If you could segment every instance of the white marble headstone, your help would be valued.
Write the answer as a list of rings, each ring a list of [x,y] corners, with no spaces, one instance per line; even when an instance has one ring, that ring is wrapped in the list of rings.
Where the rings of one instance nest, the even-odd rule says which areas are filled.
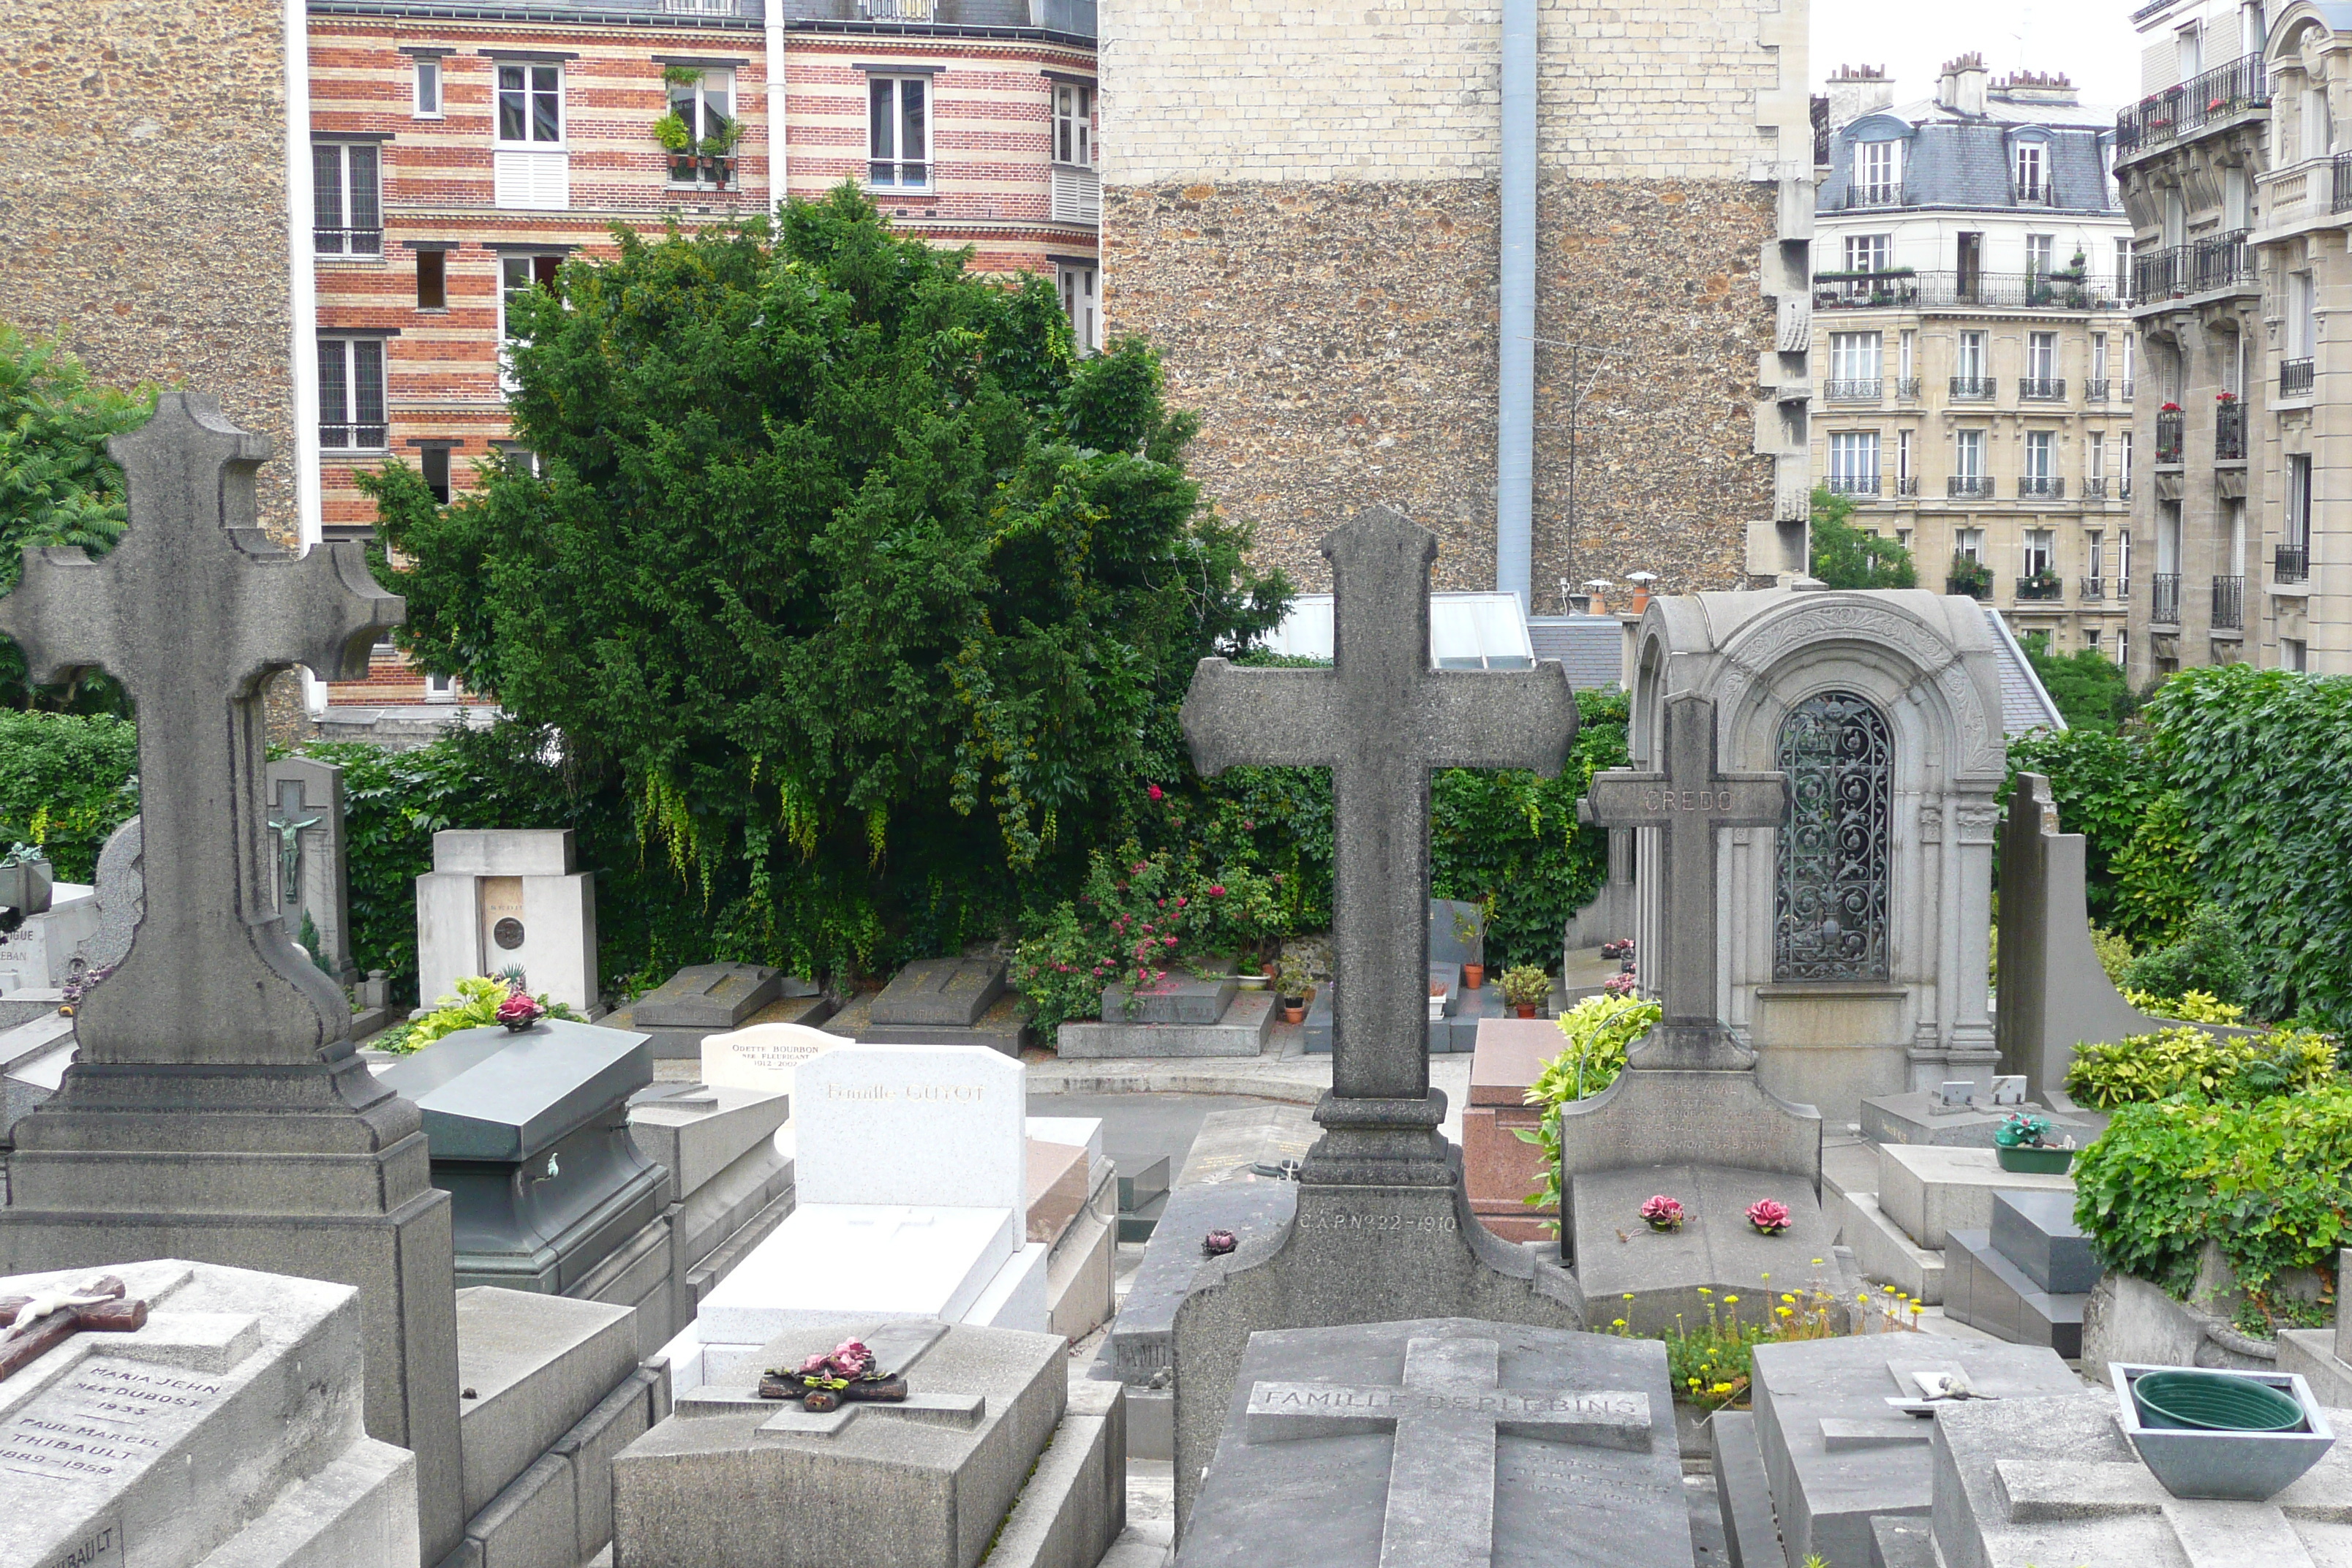
[[[1025,1068],[1018,1061],[984,1047],[847,1045],[811,1058],[793,1070],[799,1204],[894,1205],[1026,1210]]]
[[[701,1044],[701,1081],[709,1087],[745,1089],[789,1095],[794,1091],[796,1069],[815,1056],[852,1045],[842,1037],[795,1023],[758,1024],[730,1032],[706,1036]]]

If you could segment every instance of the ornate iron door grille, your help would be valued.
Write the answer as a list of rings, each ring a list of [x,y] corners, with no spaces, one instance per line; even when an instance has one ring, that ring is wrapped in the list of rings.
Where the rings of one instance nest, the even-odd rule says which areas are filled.
[[[1891,739],[1884,718],[1866,700],[1847,692],[1825,692],[1808,699],[1792,710],[1781,728],[1777,765],[1790,775],[1790,805],[1777,846],[1774,975],[1776,981],[1841,981],[1887,978],[1887,892],[1892,783]]]

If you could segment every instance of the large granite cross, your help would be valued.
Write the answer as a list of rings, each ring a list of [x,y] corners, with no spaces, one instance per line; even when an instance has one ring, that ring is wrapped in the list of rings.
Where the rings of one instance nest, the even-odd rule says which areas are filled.
[[[1561,666],[1547,661],[1526,672],[1434,670],[1430,655],[1429,569],[1437,549],[1431,532],[1386,509],[1371,508],[1324,542],[1336,588],[1334,659],[1331,668],[1239,668],[1217,658],[1199,664],[1181,710],[1182,727],[1197,768],[1205,776],[1241,764],[1328,766],[1332,769],[1335,813],[1333,1089],[1316,1116],[1325,1126],[1435,1126],[1426,1058],[1430,771],[1444,766],[1529,768],[1551,775],[1564,764],[1577,726],[1574,696]]]
[[[1496,1340],[1418,1338],[1408,1341],[1401,1385],[1361,1385],[1268,1381],[1253,1384],[1244,1415],[1243,1438],[1249,1444],[1393,1431],[1380,1561],[1382,1568],[1486,1568],[1493,1561],[1497,1436],[1507,1436],[1645,1452],[1652,1447],[1652,1413],[1647,1394],[1633,1391],[1516,1391],[1499,1387],[1499,1344]]]
[[[21,644],[37,682],[98,667],[121,682],[137,704],[145,913],[117,973],[89,995],[76,1016],[81,1063],[300,1063],[348,1034],[351,1007],[338,987],[296,950],[282,928],[264,796],[264,689],[271,677],[299,663],[327,679],[357,679],[379,634],[402,621],[404,605],[372,580],[361,544],[339,542],[299,557],[273,544],[257,526],[254,475],[270,443],[226,421],[212,396],[166,392],[145,426],[108,442],[127,479],[130,526],[113,552],[95,561],[79,548],[27,549],[20,585],[0,600],[0,630]]]
[[[1663,771],[1609,770],[1593,777],[1583,812],[1587,820],[1606,827],[1656,827],[1659,854],[1655,872],[1664,895],[1659,946],[1641,958],[1662,1001],[1663,1019],[1643,1049],[1643,1066],[1749,1066],[1717,1017],[1717,830],[1727,827],[1777,826],[1783,821],[1790,795],[1784,773],[1723,774],[1717,770],[1716,706],[1710,699],[1685,693],[1668,699],[1659,749]]]

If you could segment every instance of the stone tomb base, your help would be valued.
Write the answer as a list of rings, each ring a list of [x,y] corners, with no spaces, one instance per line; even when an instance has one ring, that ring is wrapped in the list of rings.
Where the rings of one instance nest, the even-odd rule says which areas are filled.
[[[1833,1247],[1833,1232],[1811,1187],[1787,1173],[1696,1164],[1670,1164],[1581,1173],[1570,1178],[1574,1273],[1589,1321],[1597,1326],[1624,1318],[1634,1334],[1657,1334],[1707,1323],[1710,1310],[1751,1322],[1769,1317],[1779,1295],[1817,1285],[1844,1305],[1855,1292]],[[1684,1206],[1686,1220],[1679,1232],[1652,1232],[1639,1215],[1641,1205],[1654,1194],[1675,1197]],[[1764,1197],[1782,1203],[1792,1215],[1789,1229],[1770,1237],[1756,1232],[1744,1216],[1747,1207]]]
[[[1945,1297],[1948,1317],[2011,1342],[2049,1347],[2066,1359],[2082,1358],[2084,1317],[2100,1270],[2088,1242],[2074,1222],[2072,1193],[2006,1192],[1993,1194],[1988,1228],[1951,1231]]]
[[[1503,1323],[1444,1318],[1261,1332],[1252,1337],[1227,1407],[1224,1426],[1183,1541],[1178,1568],[1369,1568],[1402,1563],[1600,1568],[1689,1568],[1694,1552],[1662,1343]]]
[[[1108,1015],[1104,1022],[1065,1022],[1056,1031],[1055,1050],[1065,1059],[1148,1058],[1255,1058],[1263,1053],[1274,1023],[1277,999],[1271,991],[1237,993],[1215,1022],[1133,1022]]]
[[[2042,1116],[2052,1123],[2053,1140],[2071,1136],[2078,1146],[2085,1146],[2103,1132],[2106,1118],[2100,1112],[2053,1111],[2035,1104],[1945,1110],[1936,1108],[1935,1096],[1925,1090],[1866,1099],[1861,1102],[1859,1124],[1864,1140],[1880,1144],[1928,1145],[1990,1150],[1995,1147],[1994,1133],[2012,1112]]]

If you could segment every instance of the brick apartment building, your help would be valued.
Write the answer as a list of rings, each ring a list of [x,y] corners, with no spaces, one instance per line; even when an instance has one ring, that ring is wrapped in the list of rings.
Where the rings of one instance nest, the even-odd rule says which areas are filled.
[[[512,459],[499,364],[506,301],[520,289],[550,286],[567,256],[612,254],[614,225],[720,224],[858,180],[900,228],[943,246],[973,247],[976,269],[1052,275],[1084,342],[1100,344],[1094,25],[1092,0],[516,0],[489,7],[417,0],[312,0],[308,30],[315,345],[314,419],[305,425],[319,457],[315,536],[364,536],[373,511],[353,478],[395,456],[416,466],[444,498],[470,488],[479,463]],[[454,700],[458,694],[408,666],[385,647],[370,681],[331,689],[333,707],[382,709]],[[659,139],[669,115],[691,137],[679,152]]]

